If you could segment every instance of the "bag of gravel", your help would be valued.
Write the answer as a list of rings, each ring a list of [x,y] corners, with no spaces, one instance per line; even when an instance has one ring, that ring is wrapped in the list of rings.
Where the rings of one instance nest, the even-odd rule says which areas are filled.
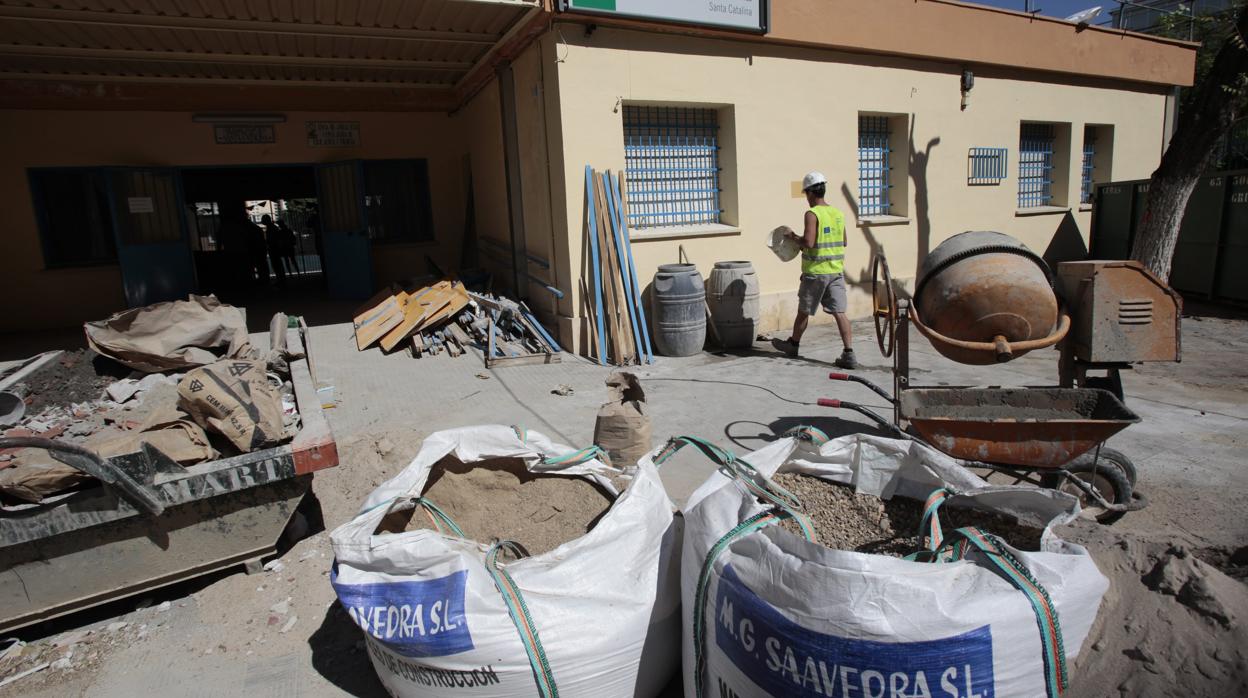
[[[397,697],[455,696],[654,696],[675,673],[679,657],[679,555],[681,528],[653,463],[644,463],[620,472],[598,459],[596,446],[580,451],[554,443],[540,433],[499,426],[480,426],[431,434],[407,469],[369,494],[356,518],[331,532],[335,558],[331,581],[341,604],[363,631],[372,664],[389,693]]]
[[[1029,487],[991,485],[944,455],[916,442],[853,434],[832,441],[806,427],[741,459],[697,439],[679,437],[642,460],[643,465],[661,464],[683,445],[693,445],[722,466],[688,499],[681,567],[685,696],[825,696],[978,698],[1058,695],[1066,681],[1066,660],[1074,661],[1091,626],[1108,583],[1084,548],[1058,539],[1049,528],[1077,516],[1078,503],[1066,494]],[[903,533],[912,536],[912,558],[895,557]],[[845,492],[819,493],[827,482],[843,484]],[[993,514],[1017,521],[1019,532],[992,519]],[[798,496],[778,485],[777,480],[803,486]],[[889,501],[897,497],[915,500],[908,508]],[[966,528],[940,527],[942,518]],[[890,530],[891,525],[915,527],[908,532]],[[1035,550],[1012,548],[1007,540]],[[813,542],[817,531],[828,543]],[[1040,529],[1030,537],[1025,526]]]

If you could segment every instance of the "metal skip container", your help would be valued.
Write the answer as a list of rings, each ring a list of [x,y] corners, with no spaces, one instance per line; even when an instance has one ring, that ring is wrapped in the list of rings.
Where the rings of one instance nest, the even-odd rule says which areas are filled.
[[[752,345],[756,337],[760,314],[760,296],[757,274],[749,261],[725,261],[715,263],[709,279],[707,294],[707,300],[718,337],[724,348],[747,348]]]
[[[955,235],[937,246],[924,261],[917,281],[911,320],[940,354],[958,363],[980,365],[1009,361],[1033,350],[1055,345],[1064,338],[1070,326],[1070,317],[1060,310],[1047,264],[1018,240],[999,232],[974,231]]]
[[[706,331],[706,318],[705,314],[706,292],[702,277],[693,264],[665,264],[659,266],[653,280],[655,343],[658,352],[664,356],[677,357],[690,356],[701,352],[705,343]]]

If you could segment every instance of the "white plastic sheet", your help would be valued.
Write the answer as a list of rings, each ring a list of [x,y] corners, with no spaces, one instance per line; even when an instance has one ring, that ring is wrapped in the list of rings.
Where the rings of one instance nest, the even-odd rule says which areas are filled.
[[[410,466],[370,494],[357,517],[331,533],[336,560],[332,580],[341,604],[364,631],[371,660],[385,686],[394,696],[536,696],[534,676],[516,628],[483,560],[488,544],[427,530],[373,534],[386,512],[409,505],[422,492],[432,467],[446,455],[468,464],[495,458],[521,458],[530,471],[585,476],[614,491],[607,477],[612,468],[597,460],[570,466],[549,466],[542,461],[574,452],[539,433],[527,432],[523,441],[510,426],[482,426],[437,432],[429,437]],[[617,696],[654,695],[675,672],[679,655],[679,524],[653,464],[639,465],[629,485],[591,532],[546,553],[512,562],[504,567],[520,589],[537,628],[561,696]]]
[[[703,696],[856,696],[861,698],[1040,696],[1046,692],[1040,633],[1033,608],[1021,592],[976,559],[936,564],[826,548],[772,525],[738,539],[717,557],[705,589],[704,631],[706,660]],[[820,446],[787,437],[743,458],[764,474],[800,472],[855,486],[858,492],[889,498],[900,494],[921,500],[939,486],[956,494],[944,506],[970,505],[1016,516],[1038,526],[1051,526],[1078,514],[1078,502],[1068,495],[1034,488],[990,485],[949,458],[918,443],[853,434]],[[685,696],[695,697],[694,611],[699,578],[711,547],[738,524],[766,508],[739,483],[717,472],[692,495],[685,510],[686,525],[682,561]],[[1108,582],[1082,547],[1064,542],[1046,530],[1040,552],[1012,551],[1050,595],[1059,615],[1066,658],[1074,660],[1093,622]]]

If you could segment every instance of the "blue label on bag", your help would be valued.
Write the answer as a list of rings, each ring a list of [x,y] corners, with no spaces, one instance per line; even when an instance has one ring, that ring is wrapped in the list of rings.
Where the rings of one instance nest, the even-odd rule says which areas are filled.
[[[355,584],[338,583],[335,567],[331,580],[340,602],[355,623],[367,634],[380,641],[397,653],[407,657],[432,657],[449,655],[473,649],[473,643],[466,620],[464,609],[466,570],[433,580]]]
[[[992,639],[989,625],[960,635],[932,641],[893,643],[854,639],[812,631],[791,621],[745,586],[729,564],[719,582],[715,611],[716,644],[745,676],[773,696],[820,696],[842,698],[992,698],[994,694]]]

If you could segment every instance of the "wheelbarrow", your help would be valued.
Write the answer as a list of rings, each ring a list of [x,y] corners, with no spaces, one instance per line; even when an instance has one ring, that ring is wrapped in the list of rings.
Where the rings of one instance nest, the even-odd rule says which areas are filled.
[[[1095,518],[1102,523],[1112,523],[1129,511],[1139,510],[1148,504],[1146,498],[1134,490],[1137,471],[1127,455],[1103,445],[1107,439],[1141,419],[1109,391],[1090,388],[915,388],[902,391],[898,399],[867,379],[842,373],[831,373],[828,379],[857,382],[869,388],[894,405],[895,421],[889,421],[860,403],[825,398],[818,400],[819,406],[857,411],[899,437],[916,440],[960,461],[967,467],[1002,472],[1020,481],[1063,491],[1081,498],[1085,505],[1101,510]]]

